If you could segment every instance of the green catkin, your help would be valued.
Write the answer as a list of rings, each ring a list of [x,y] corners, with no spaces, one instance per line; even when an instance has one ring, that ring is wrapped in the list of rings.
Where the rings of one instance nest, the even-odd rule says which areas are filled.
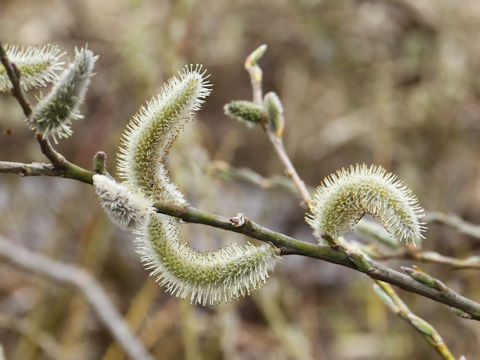
[[[64,62],[59,60],[63,55],[58,47],[53,45],[31,46],[25,48],[14,45],[6,45],[4,48],[7,57],[11,63],[14,63],[20,72],[20,84],[23,90],[29,90],[33,88],[43,87],[56,80],[57,76],[56,71],[60,71]],[[4,67],[0,65],[0,92],[11,90],[12,86],[11,82]]]
[[[324,179],[323,183],[316,189],[306,215],[306,220],[314,230],[315,237],[321,238],[321,233],[326,233],[336,238],[351,230],[356,223],[367,213],[378,219],[389,233],[398,241],[414,244],[423,238],[422,232],[425,228],[424,224],[419,219],[424,216],[424,211],[419,204],[417,199],[410,189],[401,183],[393,173],[389,173],[381,167],[373,165],[369,167],[358,164],[349,168],[340,170]]]
[[[48,95],[40,100],[34,111],[29,123],[30,127],[33,131],[42,133],[45,137],[52,137],[56,143],[58,138],[67,138],[72,134],[71,125],[71,121],[82,117],[78,110],[84,99],[93,71],[94,64],[97,59],[89,49],[83,48],[79,50],[75,49],[76,55],[74,61],[62,74]]]
[[[269,245],[255,246],[249,243],[242,246],[233,244],[225,248],[210,252],[200,252],[193,249],[181,241],[176,223],[173,219],[165,215],[158,214],[148,218],[149,224],[140,232],[141,236],[137,239],[138,251],[142,257],[142,261],[146,267],[162,286],[169,292],[180,298],[189,300],[193,303],[204,305],[214,305],[222,301],[229,302],[250,294],[252,290],[262,287],[267,280],[269,271],[273,270],[277,259],[275,248]]]

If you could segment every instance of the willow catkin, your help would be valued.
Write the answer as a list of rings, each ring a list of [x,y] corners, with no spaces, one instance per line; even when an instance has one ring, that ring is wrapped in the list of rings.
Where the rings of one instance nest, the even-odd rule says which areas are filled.
[[[335,238],[351,230],[354,225],[366,214],[370,214],[379,220],[385,228],[397,241],[414,243],[423,238],[422,232],[426,226],[419,219],[424,216],[424,212],[415,195],[395,175],[376,165],[369,166],[356,164],[348,169],[342,169],[324,179],[322,184],[316,189],[306,215],[306,220],[314,230],[316,236],[320,238],[322,233],[327,233]]]

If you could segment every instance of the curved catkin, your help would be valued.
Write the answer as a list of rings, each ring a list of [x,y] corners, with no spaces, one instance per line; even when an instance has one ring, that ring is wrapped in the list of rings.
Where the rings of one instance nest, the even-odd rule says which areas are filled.
[[[261,288],[268,277],[268,273],[273,269],[278,258],[275,249],[269,245],[264,245],[257,247],[250,244],[239,246],[234,244],[222,249],[212,252],[200,252],[193,249],[181,241],[176,223],[173,219],[165,215],[158,214],[148,218],[148,224],[139,232],[140,236],[137,240],[138,250],[147,269],[152,270],[151,275],[156,277],[159,284],[165,287],[167,291],[183,299],[187,299],[194,303],[204,305],[214,305],[223,301],[228,302],[250,294],[251,290]]]
[[[211,252],[198,252],[181,241],[178,226],[178,221],[166,215],[156,214],[147,218],[147,222],[135,231],[141,236],[137,239],[138,250],[145,265],[157,279],[159,283],[176,296],[201,305],[213,305],[222,301],[231,301],[245,295],[264,284],[277,259],[275,248],[269,245],[257,247],[250,244],[243,246],[234,245]],[[202,66],[187,66],[181,73],[166,84],[159,95],[148,102],[134,117],[123,134],[123,143],[120,151],[118,169],[121,176],[129,187],[140,191],[152,202],[160,201],[172,204],[185,204],[184,197],[170,179],[166,167],[166,158],[173,142],[184,125],[192,119],[193,112],[199,108],[204,98],[210,94],[210,86]]]
[[[56,143],[58,138],[68,138],[72,133],[71,126],[71,121],[82,117],[78,110],[79,107],[83,101],[92,75],[94,64],[97,59],[90,50],[84,48],[75,50],[76,54],[74,61],[62,74],[48,95],[41,100],[35,108],[31,119],[29,125],[32,130],[53,138]]]
[[[20,72],[20,85],[25,90],[39,87],[43,87],[57,79],[56,71],[60,71],[64,62],[59,60],[63,54],[57,46],[49,45],[37,46],[21,47],[14,45],[5,45],[5,52],[10,62],[14,63]],[[0,65],[0,92],[10,90],[12,85],[9,79],[5,68]]]
[[[171,79],[162,89],[159,95],[150,100],[133,118],[124,132],[122,138],[122,146],[118,155],[119,160],[118,169],[120,176],[131,186],[139,189],[153,200],[181,204],[185,202],[183,196],[169,179],[165,164],[168,153],[173,142],[184,125],[192,119],[193,112],[199,109],[205,97],[211,93],[210,86],[207,80],[206,72],[201,65],[191,65],[186,67],[178,76]]]
[[[367,213],[372,215],[379,220],[390,234],[397,240],[412,243],[423,238],[422,232],[426,226],[419,219],[424,216],[424,211],[419,204],[417,199],[410,189],[401,183],[394,174],[388,172],[380,166],[374,166],[358,165],[343,169],[325,178],[323,182],[316,190],[306,215],[306,220],[314,230],[316,236],[319,237],[325,232],[336,238],[351,230],[354,225]]]
[[[156,212],[150,201],[140,194],[136,193],[129,189],[124,185],[118,183],[114,180],[104,175],[97,174],[93,176],[93,184],[102,207],[113,222],[124,229],[133,229],[138,228],[144,224],[149,216],[151,216]]]

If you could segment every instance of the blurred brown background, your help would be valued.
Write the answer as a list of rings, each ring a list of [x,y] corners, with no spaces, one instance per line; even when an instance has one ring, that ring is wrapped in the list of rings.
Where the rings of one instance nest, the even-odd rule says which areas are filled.
[[[8,43],[28,44],[55,43],[72,56],[74,47],[87,45],[100,56],[83,111],[85,119],[74,123],[74,135],[57,146],[70,160],[90,169],[93,155],[99,150],[107,151],[109,172],[115,173],[115,155],[123,128],[139,107],[158,90],[163,82],[187,63],[203,63],[209,71],[214,90],[195,121],[184,132],[170,157],[171,174],[194,206],[228,216],[241,211],[262,224],[304,240],[314,241],[306,224],[297,197],[277,191],[266,191],[242,182],[223,180],[204,171],[213,160],[223,160],[236,167],[248,167],[265,176],[281,175],[283,170],[264,133],[226,118],[221,107],[232,99],[251,99],[250,83],[242,65],[246,55],[260,44],[268,43],[268,51],[260,63],[264,71],[264,91],[276,91],[283,101],[287,121],[285,139],[287,150],[304,180],[313,187],[334,170],[358,162],[380,164],[398,174],[415,192],[425,208],[455,213],[472,222],[480,222],[480,117],[480,2],[447,0],[434,1],[393,0],[287,1],[245,0],[232,2],[204,1],[82,0],[63,1],[31,0],[0,0],[0,39]],[[91,187],[68,180],[1,175],[0,180],[0,234],[21,245],[88,270],[100,281],[121,312],[127,315],[139,337],[158,359],[430,359],[437,355],[413,329],[389,312],[371,290],[371,281],[360,273],[310,259],[285,257],[264,289],[239,302],[212,308],[193,307],[170,296],[157,286],[142,267],[130,234],[113,227],[99,207]],[[123,357],[82,297],[72,289],[0,262],[0,340],[8,359],[118,359]],[[475,359],[480,351],[480,325],[457,318],[442,305],[399,291],[412,310],[435,326],[455,355]],[[0,160],[29,162],[44,160],[25,123],[19,106],[7,93],[0,96]],[[463,257],[480,251],[478,241],[439,226],[430,226],[424,246],[449,256]],[[480,299],[479,274],[472,270],[451,271],[443,266],[421,265],[454,289],[472,298]],[[184,236],[198,249],[212,249],[242,237],[200,226],[184,225]],[[400,262],[389,262],[396,269]]]

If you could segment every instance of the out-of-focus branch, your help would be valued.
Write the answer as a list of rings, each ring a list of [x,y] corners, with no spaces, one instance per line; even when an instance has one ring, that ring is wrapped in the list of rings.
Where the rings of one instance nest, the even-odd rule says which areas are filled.
[[[410,249],[404,249],[400,251],[392,253],[383,253],[376,250],[377,254],[374,257],[379,260],[400,259],[408,259],[420,262],[432,263],[446,265],[456,269],[480,269],[480,256],[473,256],[463,259],[461,259],[445,256],[432,251],[421,251],[408,248]]]
[[[444,360],[455,360],[455,359],[439,334],[434,327],[421,318],[414,314],[400,298],[389,284],[377,280],[373,287],[375,292],[386,306],[395,314],[412,326],[417,331],[422,335],[425,339],[437,352]]]
[[[35,253],[14,244],[0,236],[0,256],[14,265],[33,272],[39,274],[46,276],[59,282],[75,286],[84,296],[90,304],[100,320],[113,337],[131,358],[141,360],[152,359],[144,347],[134,336],[119,314],[103,289],[93,277],[83,270],[48,258],[40,254]]]
[[[0,173],[9,173],[18,174],[22,176],[60,176],[61,174],[52,164],[44,163],[28,163],[30,164],[14,162],[0,161]]]
[[[49,358],[54,359],[58,359],[58,345],[52,336],[46,333],[38,331],[31,322],[25,319],[17,318],[8,315],[0,312],[0,327],[17,332],[26,337],[30,341],[38,346]],[[3,360],[1,350],[1,344],[0,347],[0,360]]]
[[[431,211],[426,215],[425,220],[430,223],[436,223],[445,225],[451,227],[459,232],[474,238],[480,239],[480,226],[478,225],[472,224],[464,220],[457,216],[452,214],[448,214],[436,211]]]

